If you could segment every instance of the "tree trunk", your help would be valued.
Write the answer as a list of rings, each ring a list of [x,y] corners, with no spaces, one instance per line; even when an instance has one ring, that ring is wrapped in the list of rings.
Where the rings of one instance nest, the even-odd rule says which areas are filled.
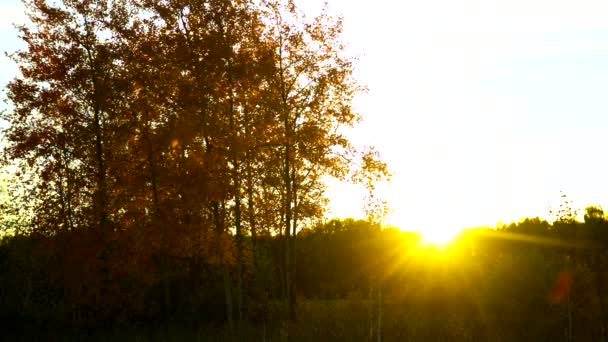
[[[572,342],[572,313],[571,306],[570,293],[568,290],[567,299],[567,316],[568,314],[567,340],[568,342]]]
[[[595,255],[595,271],[596,289],[600,306],[600,315],[601,341],[608,342],[608,328],[606,322],[606,310],[604,301],[603,286],[601,267],[601,257]]]
[[[290,176],[290,167],[289,146],[286,146],[285,167],[285,183],[286,187],[285,210],[285,269],[286,291],[288,306],[289,319],[295,321],[295,310],[294,305],[296,300],[292,298],[293,267],[294,265],[292,261],[293,236],[291,235],[292,213],[292,192]]]
[[[377,342],[381,342],[382,338],[382,290],[381,286],[378,286],[378,308],[377,329]]]
[[[369,312],[369,342],[373,341],[374,329],[373,301],[373,290],[371,277],[369,277],[369,292],[368,296]]]
[[[291,263],[290,267],[291,271],[291,279],[289,291],[290,293],[290,301],[289,305],[290,309],[290,317],[294,322],[296,319],[297,300],[296,291],[296,247],[298,215],[297,204],[297,189],[295,175],[295,169],[292,165],[292,174],[291,178],[293,203],[294,203],[294,208],[292,214],[292,225],[291,244],[290,249],[291,255],[290,259]]]
[[[253,190],[252,177],[253,177],[250,166],[248,167],[247,186],[248,207],[249,215],[249,223],[252,241],[252,264],[254,277],[257,269],[257,235],[255,215],[255,207],[253,195]],[[249,161],[249,155],[245,158]]]
[[[229,272],[227,263],[223,263],[223,278],[225,294],[226,310],[227,319],[230,331],[234,331],[234,325],[232,309],[232,298],[230,282],[229,276]]]
[[[88,63],[91,69],[91,79],[93,86],[93,103],[91,104],[93,111],[93,124],[95,140],[95,155],[97,166],[97,188],[95,192],[99,215],[99,226],[105,237],[108,221],[107,206],[106,169],[103,148],[102,117],[102,111],[100,103],[101,99],[96,65],[90,46],[83,45],[87,55]],[[86,17],[84,17],[87,34],[91,34]]]
[[[222,269],[225,296],[225,300],[227,320],[229,327],[230,331],[233,331],[234,327],[232,308],[231,288],[230,283],[228,265],[224,261],[224,253],[223,249],[222,240],[223,229],[220,214],[219,202],[215,199],[213,202],[213,211],[214,221],[216,228],[217,249],[216,252],[218,257],[218,261]]]
[[[169,273],[169,266],[168,235],[167,226],[164,222],[160,208],[158,190],[158,179],[156,165],[156,160],[150,130],[149,113],[145,110],[144,123],[144,137],[146,145],[149,174],[152,193],[153,209],[153,223],[162,225],[161,237],[162,235],[161,258],[161,274],[163,293],[163,302],[162,312],[165,325],[165,333],[169,339],[169,313],[171,306],[171,295]]]
[[[229,117],[232,138],[232,142],[230,150],[232,156],[233,170],[232,176],[233,180],[235,208],[234,207],[237,254],[237,294],[238,298],[237,309],[237,323],[239,327],[242,323],[243,307],[243,242],[242,229],[241,206],[241,177],[239,165],[240,159],[238,154],[239,148],[239,128],[235,117],[234,104],[234,99],[231,92],[230,98]],[[228,80],[232,89],[232,63],[229,57],[228,62]]]
[[[103,154],[102,138],[100,118],[100,110],[95,107],[94,111],[95,146],[98,170],[97,171],[98,184],[97,195],[99,203],[99,225],[102,232],[106,233],[108,220],[107,211],[106,186],[106,175]]]
[[[242,322],[243,310],[243,240],[241,222],[241,201],[240,192],[237,188],[235,198],[235,220],[236,232],[237,254],[237,264],[238,292],[238,323],[240,326]]]

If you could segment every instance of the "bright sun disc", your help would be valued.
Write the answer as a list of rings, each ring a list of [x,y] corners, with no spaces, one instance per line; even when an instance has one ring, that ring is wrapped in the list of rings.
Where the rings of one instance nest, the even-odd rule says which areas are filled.
[[[451,241],[457,234],[459,230],[435,229],[429,229],[422,232],[422,239],[427,242],[440,245],[443,245]]]

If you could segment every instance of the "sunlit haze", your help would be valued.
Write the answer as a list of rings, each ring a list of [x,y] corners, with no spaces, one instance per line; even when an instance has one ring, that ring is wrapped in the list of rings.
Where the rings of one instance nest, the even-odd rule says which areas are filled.
[[[364,116],[363,124],[350,133],[357,144],[376,146],[390,166],[393,176],[392,182],[382,192],[393,211],[386,221],[403,229],[420,230],[440,240],[456,232],[459,228],[513,220],[525,216],[547,216],[547,207],[558,203],[561,190],[579,206],[608,203],[608,167],[605,156],[607,141],[605,130],[608,126],[608,3],[603,1],[446,1],[362,1],[330,0],[330,12],[343,14],[349,52],[360,56],[356,76],[370,91],[357,98],[356,107]],[[342,184],[332,184],[329,193],[332,204],[331,215],[361,217],[363,190]],[[0,6],[0,50],[13,51],[21,45],[10,22],[23,20],[22,7],[19,0],[3,0]],[[0,83],[5,84],[18,70],[3,55],[0,60]],[[301,0],[309,11],[320,8],[322,1]]]
[[[331,10],[343,14],[345,19],[345,39],[350,42],[351,52],[360,54],[359,79],[370,87],[370,92],[358,98],[358,107],[365,117],[364,124],[353,133],[357,141],[376,145],[392,168],[393,180],[384,194],[393,210],[387,221],[406,229],[421,230],[434,237],[454,234],[459,228],[515,220],[525,216],[548,216],[548,206],[557,207],[561,190],[579,207],[608,203],[607,167],[604,156],[606,145],[608,72],[608,3],[597,1],[396,1],[330,1]],[[357,191],[336,187],[332,193],[334,213],[339,216],[352,216]]]

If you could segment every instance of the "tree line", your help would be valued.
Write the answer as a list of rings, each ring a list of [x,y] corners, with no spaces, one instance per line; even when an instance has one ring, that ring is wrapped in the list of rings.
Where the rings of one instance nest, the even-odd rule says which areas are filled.
[[[389,176],[385,165],[373,149],[356,149],[343,133],[361,119],[352,106],[353,97],[364,89],[353,77],[353,59],[345,55],[341,19],[324,12],[309,19],[291,1],[201,0],[24,0],[30,22],[18,28],[26,48],[11,54],[21,73],[6,86],[9,108],[5,113],[3,164],[13,169],[12,177],[19,181],[5,185],[1,219],[5,233],[15,234],[4,243],[5,270],[13,270],[14,291],[23,290],[20,296],[3,296],[7,306],[21,313],[79,323],[136,315],[168,319],[177,311],[194,308],[183,301],[214,303],[222,297],[224,320],[232,329],[246,319],[248,297],[256,295],[247,289],[267,265],[261,244],[279,241],[272,269],[277,271],[280,294],[291,320],[296,319],[296,242],[299,231],[324,216],[327,200],[324,196],[326,176],[366,183],[372,193],[374,181]]]
[[[302,310],[303,324],[314,332],[296,329],[297,341],[309,339],[391,341],[409,340],[500,341],[608,341],[608,217],[600,206],[590,206],[585,209],[582,222],[566,197],[549,221],[536,217],[496,226],[464,229],[448,246],[440,247],[425,243],[420,234],[402,231],[396,228],[375,226],[364,221],[333,220],[306,230],[301,234],[298,250],[298,284],[307,305]]]
[[[298,235],[296,281],[299,301],[297,324],[286,324],[288,309],[283,305],[285,288],[280,270],[284,260],[283,239],[276,234],[259,237],[255,266],[249,253],[245,257],[243,285],[246,290],[244,324],[239,327],[249,340],[374,340],[396,341],[405,339],[422,340],[511,341],[520,340],[606,341],[608,279],[607,275],[608,219],[600,207],[588,207],[583,223],[567,215],[552,223],[536,217],[493,228],[484,227],[464,230],[450,245],[441,248],[424,243],[419,234],[354,219],[332,220],[303,229]],[[142,256],[130,255],[129,242],[119,241],[108,251],[93,248],[100,243],[82,234],[68,241],[42,236],[16,236],[4,239],[0,247],[1,314],[3,323],[10,327],[25,324],[30,329],[59,328],[132,327],[147,322],[163,322],[163,286],[160,254],[137,265]],[[202,327],[205,336],[228,330],[221,264],[185,258],[171,258],[169,282],[171,290],[170,317],[183,326]],[[108,253],[112,282],[104,282],[104,273],[92,263],[101,253]],[[231,291],[236,294],[238,266],[234,254],[227,263]],[[79,270],[79,262],[88,262],[88,269]],[[220,335],[216,340],[228,340],[235,335]],[[59,248],[61,243],[69,245],[70,249]]]

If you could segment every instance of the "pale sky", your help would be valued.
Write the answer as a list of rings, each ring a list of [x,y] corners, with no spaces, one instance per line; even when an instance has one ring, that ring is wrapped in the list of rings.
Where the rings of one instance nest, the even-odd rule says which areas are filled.
[[[592,204],[608,205],[608,165],[605,151],[608,144],[608,73],[608,1],[463,0],[349,1],[329,1],[333,11],[344,14],[346,40],[351,43],[352,50],[363,55],[359,66],[360,78],[371,90],[357,102],[366,122],[357,130],[356,137],[377,146],[392,166],[394,178],[385,195],[394,211],[388,221],[403,228],[418,230],[442,230],[514,220],[524,216],[548,216],[548,207],[559,205],[559,192],[563,191],[580,207]],[[335,190],[334,212],[341,216],[349,215],[355,195],[345,196],[346,189]]]
[[[375,144],[391,167],[394,179],[384,194],[394,212],[387,220],[405,229],[422,230],[443,230],[512,220],[525,216],[547,216],[548,205],[558,206],[559,191],[564,191],[579,207],[598,203],[608,209],[608,165],[606,156],[608,120],[608,1],[512,0],[412,0],[388,1],[329,0],[331,12],[344,14],[345,37],[350,53],[360,55],[357,76],[371,90],[357,99],[357,107],[365,120],[351,135],[358,144]],[[9,22],[22,19],[20,1],[0,0],[0,51],[13,50],[20,44]],[[332,213],[338,216],[361,216],[361,191],[354,187],[334,186],[329,193],[332,203]],[[3,55],[0,59],[0,84],[4,84],[16,74],[16,68]],[[323,1],[300,0],[308,8],[318,8]]]

